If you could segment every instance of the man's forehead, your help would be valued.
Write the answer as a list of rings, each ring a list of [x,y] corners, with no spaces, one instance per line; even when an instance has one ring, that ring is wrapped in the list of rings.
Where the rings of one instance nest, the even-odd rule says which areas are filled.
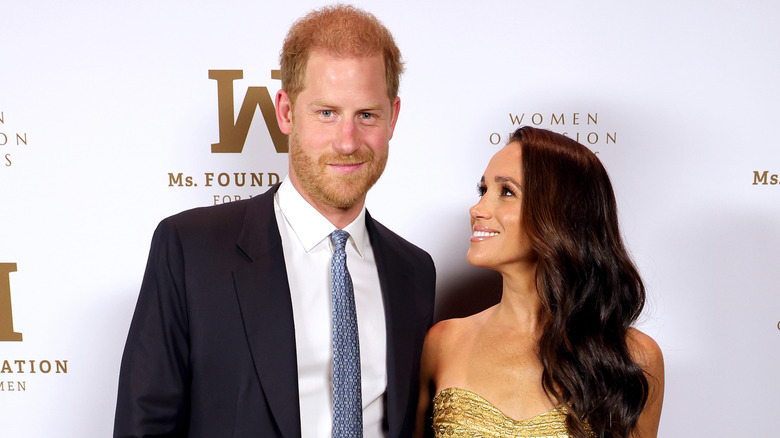
[[[367,55],[345,54],[324,50],[311,50],[307,57],[306,72],[308,72],[312,59],[326,63],[345,61],[353,61],[376,60],[380,61],[384,70],[384,60],[379,52]]]
[[[322,76],[312,77],[312,64],[317,64],[321,69],[324,65],[326,69],[328,64],[337,63],[341,61],[356,61],[360,62],[365,60],[376,61],[378,66],[382,69],[381,82],[383,89],[383,93],[386,94],[387,86],[385,74],[385,69],[384,60],[380,53],[369,56],[358,56],[334,54],[331,52],[319,50],[309,53],[306,66],[303,77],[301,92],[307,90],[313,84],[312,80],[321,79]],[[313,57],[315,59],[314,63],[311,62]],[[381,83],[377,82],[378,86]]]
[[[356,51],[332,49],[321,47],[312,47],[309,51],[307,58],[310,59],[313,55],[317,55],[327,57],[338,59],[358,59],[378,57],[382,57],[382,52],[379,50],[358,52]]]

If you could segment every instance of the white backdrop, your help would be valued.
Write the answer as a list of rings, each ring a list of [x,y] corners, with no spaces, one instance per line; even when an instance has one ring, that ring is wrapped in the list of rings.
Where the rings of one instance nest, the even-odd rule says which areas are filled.
[[[402,108],[386,172],[368,198],[372,215],[431,253],[438,267],[438,318],[468,313],[495,300],[496,277],[467,266],[468,207],[476,201],[475,186],[488,161],[519,121],[570,134],[598,152],[614,180],[626,240],[648,285],[649,302],[639,327],[654,337],[665,351],[667,378],[660,436],[779,436],[775,400],[780,391],[780,307],[778,262],[780,245],[780,186],[771,178],[780,172],[780,150],[775,130],[780,114],[780,4],[768,1],[657,1],[642,5],[618,1],[425,1],[355,2],[376,14],[394,33],[408,67],[401,86]],[[0,3],[0,336],[21,333],[23,341],[0,341],[0,435],[11,437],[109,437],[112,427],[119,363],[154,228],[159,220],[180,210],[264,192],[270,172],[285,176],[287,155],[276,153],[258,108],[242,153],[211,154],[211,144],[219,142],[217,86],[208,70],[243,70],[243,79],[233,81],[236,115],[249,87],[266,87],[272,97],[280,82],[271,78],[288,25],[321,2],[169,1],[106,2],[93,0],[11,2]],[[251,173],[262,173],[263,187],[249,187]],[[234,173],[246,173],[246,186],[236,187]],[[220,172],[231,175],[230,185],[219,186]],[[215,174],[211,186],[206,186],[206,172]],[[182,186],[170,180],[181,172]]]

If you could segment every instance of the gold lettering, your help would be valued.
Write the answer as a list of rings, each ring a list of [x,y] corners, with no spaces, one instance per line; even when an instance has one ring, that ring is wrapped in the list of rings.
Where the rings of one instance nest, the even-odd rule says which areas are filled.
[[[214,203],[214,205],[217,205],[221,203],[224,204],[232,202],[241,200],[242,199],[240,195],[232,195],[234,196],[228,195],[213,195]]]
[[[17,133],[16,136],[17,140],[16,144],[18,145],[16,146],[20,145],[20,141],[26,145],[27,145],[27,135],[28,134],[24,133],[24,137]]]
[[[0,392],[26,391],[26,381],[0,381]]]
[[[171,187],[175,185],[182,186],[183,186],[182,178],[183,174],[182,173],[178,173],[175,177],[173,173],[168,173],[169,177],[169,187]]]
[[[551,125],[552,124],[565,124],[565,122],[564,113],[561,113],[559,119],[553,112],[552,117]]]
[[[764,171],[760,176],[758,171],[754,171],[754,180],[753,185],[757,185],[761,182],[764,186],[768,184],[767,178],[768,174],[768,171]]]
[[[521,114],[519,118],[511,113],[509,113],[510,120],[512,123],[512,125],[519,125],[522,123],[525,113]],[[492,140],[492,135],[491,138]]]
[[[0,369],[0,373],[6,373],[11,374],[28,372],[32,374],[37,373],[35,363],[36,365],[36,360],[4,360]],[[54,360],[55,373],[60,374],[68,374],[68,360]],[[38,371],[48,374],[52,371],[52,361],[47,360],[39,361]],[[18,367],[14,371],[12,363]],[[28,371],[24,370],[29,367]],[[237,197],[236,200],[241,199]]]
[[[588,113],[588,119],[587,124],[590,124],[592,120],[594,124],[598,124],[597,117],[598,119],[598,113],[593,113],[595,114]]]

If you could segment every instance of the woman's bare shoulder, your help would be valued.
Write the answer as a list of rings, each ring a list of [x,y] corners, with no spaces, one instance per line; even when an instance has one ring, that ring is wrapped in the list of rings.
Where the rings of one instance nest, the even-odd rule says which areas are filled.
[[[632,438],[657,437],[663,402],[665,381],[664,370],[663,354],[656,341],[641,331],[631,328],[627,335],[627,343],[633,359],[642,369],[647,377],[649,394],[635,430],[631,435]]]
[[[466,317],[449,319],[443,320],[435,324],[428,332],[426,336],[426,343],[428,348],[432,348],[436,350],[450,348],[462,343],[476,332],[476,330],[484,321],[486,314],[490,309]]]
[[[653,376],[663,378],[663,354],[661,349],[657,343],[653,338],[637,329],[632,328],[628,330],[627,339],[627,343],[633,359],[647,373]]]

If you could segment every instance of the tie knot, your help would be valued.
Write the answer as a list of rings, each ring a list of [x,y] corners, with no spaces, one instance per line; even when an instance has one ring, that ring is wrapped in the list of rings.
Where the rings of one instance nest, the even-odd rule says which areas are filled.
[[[347,241],[349,237],[349,233],[343,230],[334,230],[330,236],[335,248],[333,249],[336,251],[344,249]]]

